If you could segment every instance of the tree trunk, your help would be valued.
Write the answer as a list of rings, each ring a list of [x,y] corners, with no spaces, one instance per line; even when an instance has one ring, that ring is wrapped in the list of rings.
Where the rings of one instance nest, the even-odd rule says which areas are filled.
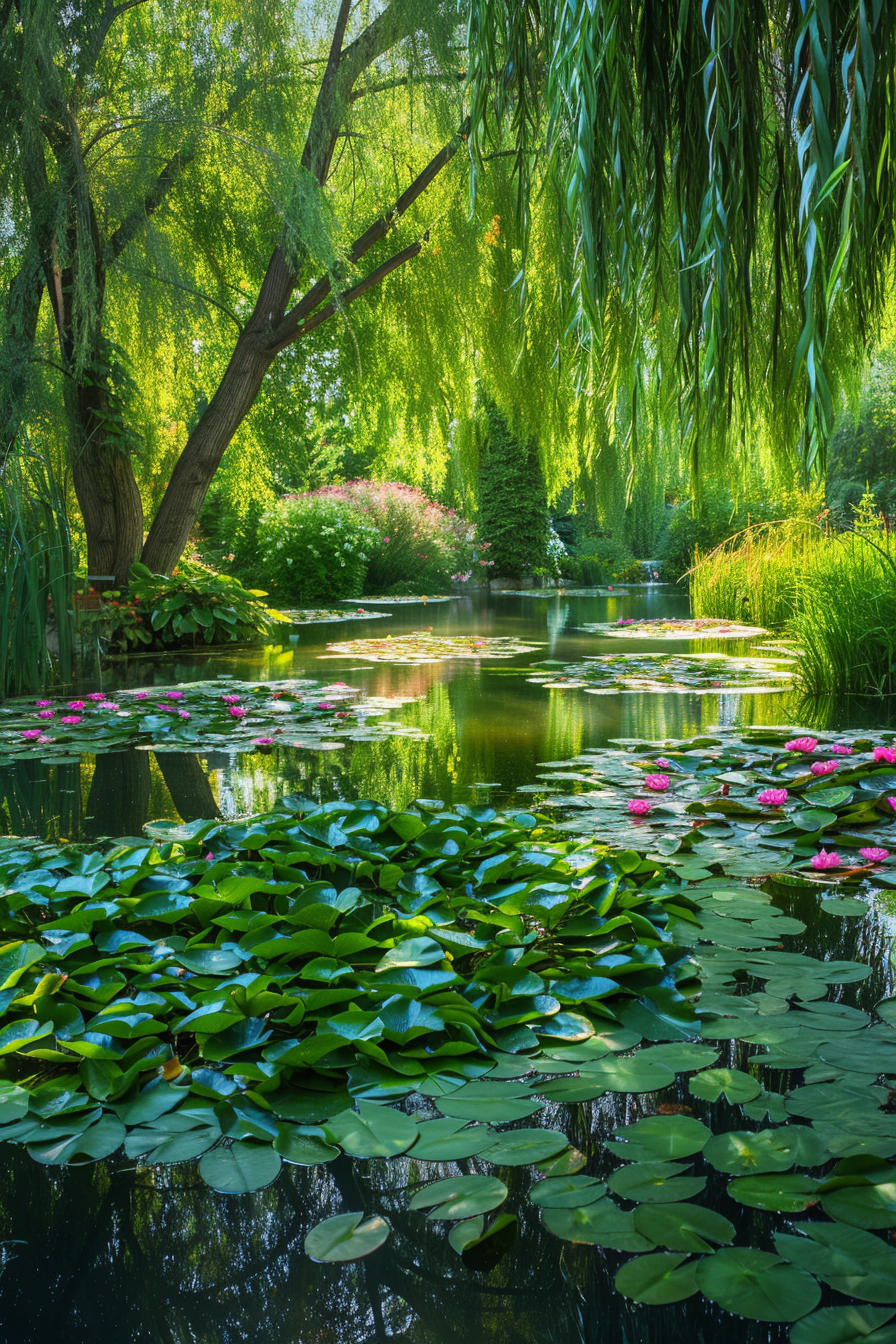
[[[143,542],[143,507],[130,456],[125,445],[109,438],[105,431],[105,417],[108,411],[105,387],[92,381],[72,387],[67,398],[70,424],[73,432],[73,483],[84,521],[87,544],[87,571],[89,576],[113,576],[118,587],[127,585],[132,564],[138,559]]]
[[[142,562],[156,573],[170,573],[183,552],[211,482],[229,444],[255,400],[276,353],[270,344],[270,331],[283,316],[296,278],[282,251],[278,248],[271,260],[252,318],[241,334],[217,391],[192,431],[174,469],[143,549]]]
[[[159,751],[156,755],[156,760],[171,797],[175,809],[182,820],[187,823],[200,819],[218,818],[222,815],[214,796],[209,778],[205,772],[199,759],[195,754]]]

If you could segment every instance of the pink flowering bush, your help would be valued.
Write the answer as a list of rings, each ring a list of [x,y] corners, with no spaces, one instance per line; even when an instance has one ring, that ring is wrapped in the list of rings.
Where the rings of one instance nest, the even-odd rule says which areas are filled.
[[[297,496],[284,496],[261,520],[259,536],[264,578],[280,591],[300,601],[322,601],[402,590],[426,593],[447,592],[453,578],[491,567],[483,546],[476,547],[475,526],[411,486],[399,483],[359,480]]]

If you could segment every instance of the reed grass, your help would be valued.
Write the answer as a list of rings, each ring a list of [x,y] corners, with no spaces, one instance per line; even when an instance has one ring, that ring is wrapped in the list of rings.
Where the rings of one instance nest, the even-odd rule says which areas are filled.
[[[692,604],[695,616],[739,620],[784,632],[798,646],[801,687],[808,695],[839,694],[896,695],[896,538],[890,533],[864,526],[850,533],[832,534],[809,522],[791,520],[746,529],[697,561],[690,574]]]
[[[37,456],[15,454],[6,458],[0,477],[0,697],[39,690],[55,677],[71,680],[74,650],[73,592],[74,570],[70,533],[58,487],[44,462]]]

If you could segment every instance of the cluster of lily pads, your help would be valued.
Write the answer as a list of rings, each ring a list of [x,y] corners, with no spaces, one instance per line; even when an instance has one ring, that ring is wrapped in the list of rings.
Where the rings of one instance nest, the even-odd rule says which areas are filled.
[[[296,625],[330,623],[357,620],[387,618],[390,612],[369,611],[362,607],[358,607],[353,611],[337,608],[305,609],[286,608],[280,611],[279,615],[285,618],[290,623]]]
[[[369,662],[418,665],[430,664],[451,660],[508,658],[536,651],[538,645],[524,643],[514,637],[464,636],[435,636],[429,631],[419,631],[393,637],[386,636],[382,639],[367,639],[349,640],[326,645],[328,652],[320,657],[354,656]]]
[[[246,682],[223,676],[213,680],[117,692],[111,697],[99,692],[68,699],[10,700],[0,706],[0,765],[33,755],[51,763],[87,753],[98,754],[133,746],[154,751],[222,750],[232,752],[269,751],[276,745],[322,750],[339,747],[347,740],[368,740],[390,734],[420,736],[418,731],[393,721],[370,723],[406,701],[390,698],[361,698],[360,692],[340,682],[324,686],[312,680],[295,679],[264,683]]]
[[[364,601],[371,605],[381,605],[386,606],[443,603],[456,600],[456,595],[429,596],[425,595],[381,595],[372,597],[364,597]],[[342,599],[346,602],[352,601],[354,599]]]
[[[615,622],[594,622],[584,624],[576,628],[603,636],[678,640],[683,639],[753,639],[768,634],[763,628],[706,618],[698,619],[640,618],[621,618]]]
[[[311,804],[288,798],[275,812],[240,825],[209,822],[152,828],[169,840],[85,853],[21,839],[0,844],[0,1064],[0,1139],[25,1144],[32,1157],[46,1164],[91,1162],[118,1151],[154,1163],[200,1159],[200,1175],[216,1189],[233,1192],[261,1187],[276,1177],[282,1161],[315,1165],[344,1152],[357,1157],[391,1156],[414,1147],[417,1159],[436,1162],[483,1152],[493,1164],[537,1162],[567,1148],[566,1137],[544,1130],[502,1133],[487,1126],[537,1112],[542,1103],[507,1099],[505,1082],[537,1068],[567,1070],[567,1050],[609,1029],[606,1052],[638,1041],[638,1034],[611,1035],[646,994],[656,1011],[690,1011],[677,983],[694,986],[692,960],[665,936],[668,897],[637,860],[607,861],[591,848],[544,830],[529,813],[503,817],[490,809],[393,813],[375,802]],[[413,1093],[437,1098],[444,1119],[429,1124],[389,1106]],[[484,1074],[494,1091],[476,1092]]]
[[[557,786],[574,785],[576,792],[550,793],[540,804],[575,814],[560,827],[615,844],[625,844],[662,854],[689,876],[705,877],[713,863],[729,876],[761,877],[799,873],[819,881],[826,874],[855,882],[872,872],[882,885],[890,885],[889,850],[896,851],[896,746],[854,731],[813,737],[786,728],[716,729],[704,737],[658,743],[627,740],[546,766],[542,785],[524,785],[520,791],[541,794]]]
[[[527,677],[530,682],[547,686],[552,689],[583,689],[593,694],[611,694],[617,692],[667,692],[714,693],[732,690],[755,692],[785,689],[793,680],[792,660],[779,658],[736,657],[717,654],[668,655],[657,653],[597,655],[580,662],[566,665],[552,659],[534,666],[545,669]]]

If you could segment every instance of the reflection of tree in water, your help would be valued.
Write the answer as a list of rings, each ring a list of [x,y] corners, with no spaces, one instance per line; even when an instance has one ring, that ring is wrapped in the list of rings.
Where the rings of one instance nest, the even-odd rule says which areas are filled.
[[[387,1340],[418,1344],[611,1344],[681,1344],[687,1340],[731,1340],[743,1344],[784,1341],[787,1331],[733,1319],[699,1298],[665,1309],[640,1308],[617,1295],[612,1279],[623,1255],[559,1241],[544,1229],[539,1212],[525,1199],[531,1175],[525,1167],[500,1171],[511,1192],[506,1207],[521,1217],[518,1241],[494,1269],[470,1270],[447,1243],[448,1227],[409,1210],[408,1186],[465,1171],[496,1171],[477,1159],[455,1164],[416,1164],[408,1157],[367,1162],[343,1158],[319,1169],[285,1166],[279,1180],[266,1190],[240,1197],[218,1195],[202,1184],[194,1165],[135,1171],[126,1161],[61,1171],[40,1166],[19,1150],[9,1151],[0,1178],[0,1237],[23,1239],[3,1278],[3,1320],[20,1344],[41,1344],[58,1339],[74,1344],[243,1344],[386,1344]],[[313,1225],[336,1212],[359,1210],[386,1217],[394,1230],[387,1244],[368,1259],[349,1265],[315,1265],[303,1253],[304,1236]],[[602,1144],[617,1124],[640,1116],[644,1098],[607,1097],[589,1106],[548,1108],[550,1123],[559,1124],[590,1160],[588,1168],[601,1175]],[[753,1212],[727,1201],[725,1211],[738,1225],[738,1241],[750,1240]]]

